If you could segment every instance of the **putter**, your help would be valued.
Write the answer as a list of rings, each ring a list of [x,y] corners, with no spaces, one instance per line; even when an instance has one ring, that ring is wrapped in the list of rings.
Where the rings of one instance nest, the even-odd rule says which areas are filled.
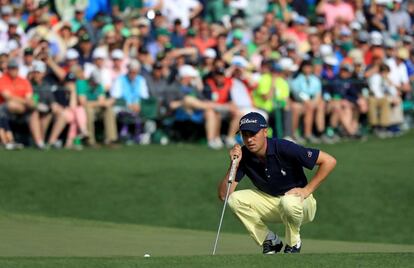
[[[221,228],[224,215],[228,199],[230,187],[234,179],[238,162],[239,161],[237,157],[233,158],[228,179],[227,189],[222,212],[218,228],[217,235],[215,241],[213,250],[212,255],[215,255],[218,241]]]

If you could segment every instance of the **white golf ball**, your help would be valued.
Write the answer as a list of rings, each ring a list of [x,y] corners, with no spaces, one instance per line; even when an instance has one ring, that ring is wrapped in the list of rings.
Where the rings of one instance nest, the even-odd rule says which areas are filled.
[[[147,253],[145,254],[144,255],[145,258],[149,258],[150,256],[151,255]]]

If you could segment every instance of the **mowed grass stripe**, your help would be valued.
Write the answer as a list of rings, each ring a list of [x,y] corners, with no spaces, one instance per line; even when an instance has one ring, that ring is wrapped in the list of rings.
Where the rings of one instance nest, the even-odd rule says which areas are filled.
[[[7,215],[3,214],[0,218],[0,256],[7,257],[25,256],[90,257],[131,256],[142,256],[147,253],[154,257],[173,256],[210,255],[216,232],[186,230],[182,229],[155,227],[127,224],[103,223],[92,221],[72,219],[60,219],[22,215]],[[402,245],[333,241],[303,239],[303,253],[371,252],[414,252],[414,245]],[[254,244],[247,234],[239,234],[223,233],[220,238],[217,254],[260,254],[260,248]]]

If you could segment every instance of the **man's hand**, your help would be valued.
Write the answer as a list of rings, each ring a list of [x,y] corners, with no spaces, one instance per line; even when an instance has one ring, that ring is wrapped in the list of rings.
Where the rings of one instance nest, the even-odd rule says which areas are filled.
[[[241,146],[238,144],[236,144],[230,151],[229,156],[230,154],[230,159],[231,161],[236,158],[240,161],[242,158],[242,153]]]
[[[285,195],[293,195],[300,196],[302,200],[302,201],[308,197],[311,193],[305,188],[294,188],[285,193]]]

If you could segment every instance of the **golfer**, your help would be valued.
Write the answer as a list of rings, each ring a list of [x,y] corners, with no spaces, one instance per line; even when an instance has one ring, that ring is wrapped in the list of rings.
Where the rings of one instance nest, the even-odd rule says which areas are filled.
[[[314,219],[316,211],[316,201],[312,194],[335,167],[337,159],[326,153],[316,149],[306,148],[286,140],[267,137],[267,123],[263,116],[257,113],[248,113],[240,119],[239,128],[245,146],[235,145],[230,151],[230,159],[236,158],[240,159],[234,183],[230,186],[228,204],[232,210],[244,225],[252,237],[263,249],[263,254],[274,254],[282,250],[283,244],[281,240],[265,223],[283,223],[285,227],[285,244],[284,253],[299,253],[302,247],[301,243],[300,230],[302,224],[310,222]],[[246,174],[258,189],[250,189],[234,191],[238,183]],[[229,171],[218,187],[219,196],[223,201],[226,194]],[[318,165],[318,170],[308,184],[303,168],[313,169],[314,165]]]

